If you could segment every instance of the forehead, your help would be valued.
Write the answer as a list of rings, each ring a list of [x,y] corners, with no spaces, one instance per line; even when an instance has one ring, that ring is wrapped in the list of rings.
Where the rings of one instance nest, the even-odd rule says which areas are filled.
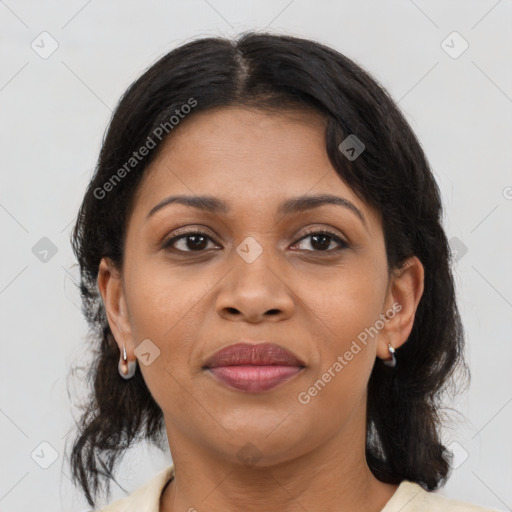
[[[193,180],[196,174],[202,174],[202,178],[222,179],[228,176],[232,178],[245,177],[272,178],[277,181],[282,176],[298,179],[306,178],[321,167],[325,171],[331,167],[325,149],[325,120],[317,113],[309,109],[297,110],[269,111],[237,106],[213,109],[191,115],[183,121],[164,143],[159,155],[149,170],[151,173],[155,168],[169,166],[179,170],[183,165],[188,165],[187,176]],[[270,168],[274,171],[279,169],[279,175],[270,176]]]
[[[148,169],[138,191],[136,204],[148,210],[170,194],[206,195],[219,197],[232,206],[231,211],[238,212],[242,209],[274,210],[287,198],[317,194],[335,194],[349,200],[371,217],[372,212],[343,181],[333,167],[328,157],[325,144],[325,120],[317,113],[308,108],[302,110],[270,111],[241,107],[224,107],[219,109],[195,113],[184,120],[163,144],[157,157]]]

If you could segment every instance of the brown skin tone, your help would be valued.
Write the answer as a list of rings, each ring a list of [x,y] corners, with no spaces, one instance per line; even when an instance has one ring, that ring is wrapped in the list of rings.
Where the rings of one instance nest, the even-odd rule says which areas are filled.
[[[404,268],[389,274],[380,215],[360,200],[335,172],[325,150],[323,119],[310,112],[290,111],[279,113],[232,107],[191,115],[174,131],[142,181],[129,219],[122,272],[106,259],[101,261],[98,282],[113,333],[120,349],[125,345],[130,362],[139,343],[148,338],[162,351],[150,366],[138,363],[150,392],[163,411],[176,476],[163,492],[160,512],[203,511],[314,511],[321,510],[380,511],[398,488],[375,479],[365,460],[365,437],[367,384],[376,358],[389,359],[388,342],[398,349],[408,338],[423,290],[424,269],[417,257],[410,258]],[[307,365],[297,377],[263,393],[246,393],[227,388],[202,368],[207,358],[221,348],[242,340],[275,342],[299,356]],[[370,327],[397,302],[403,306],[342,370],[307,404],[299,403],[298,394],[308,390],[366,328]],[[326,193],[346,198],[364,214],[365,224],[348,208],[330,205],[278,217],[276,208],[287,198]],[[173,194],[212,195],[230,204],[230,212],[213,214],[176,203],[164,207],[147,219],[148,212],[160,201]],[[264,251],[250,264],[235,251],[248,235],[254,238]],[[182,228],[203,231],[208,237],[198,249],[194,239],[182,238],[166,249],[161,246]],[[306,235],[326,228],[350,246],[334,254],[340,243],[331,238],[323,242]],[[237,453],[250,441],[260,457],[253,465],[246,465]]]

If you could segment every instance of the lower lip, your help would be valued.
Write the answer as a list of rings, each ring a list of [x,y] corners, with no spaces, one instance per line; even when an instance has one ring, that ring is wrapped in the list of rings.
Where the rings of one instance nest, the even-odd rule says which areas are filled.
[[[301,371],[302,367],[270,365],[268,366],[244,365],[237,366],[228,366],[211,368],[208,370],[223,383],[235,389],[247,392],[258,392],[270,390],[291,379]]]

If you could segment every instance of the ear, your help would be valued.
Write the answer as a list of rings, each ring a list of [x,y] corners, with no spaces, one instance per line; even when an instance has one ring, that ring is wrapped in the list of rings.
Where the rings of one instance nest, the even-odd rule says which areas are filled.
[[[385,324],[378,341],[377,350],[377,356],[384,360],[390,359],[388,342],[397,350],[407,340],[413,327],[416,310],[424,291],[424,268],[418,257],[414,256],[405,261],[401,268],[394,272],[390,280],[386,300],[386,308],[383,312],[389,320]]]
[[[121,273],[112,261],[107,258],[102,258],[100,263],[97,281],[98,287],[102,297],[110,328],[121,353],[124,345],[126,348],[128,359],[131,359],[129,355],[134,349],[131,330],[124,292],[123,281]]]

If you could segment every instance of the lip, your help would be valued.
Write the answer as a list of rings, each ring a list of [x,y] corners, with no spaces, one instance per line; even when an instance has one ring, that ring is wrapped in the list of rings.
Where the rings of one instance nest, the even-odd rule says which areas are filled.
[[[260,392],[270,390],[290,380],[300,373],[305,366],[304,362],[293,353],[276,344],[264,342],[259,344],[243,343],[237,343],[226,347],[214,353],[206,362],[204,368],[220,381],[229,387],[246,392]]]

